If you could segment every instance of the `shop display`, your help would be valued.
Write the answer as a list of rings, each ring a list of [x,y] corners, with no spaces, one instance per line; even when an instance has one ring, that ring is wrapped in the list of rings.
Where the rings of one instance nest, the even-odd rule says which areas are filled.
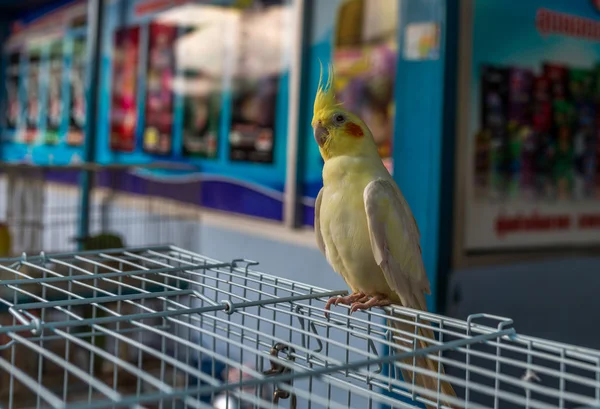
[[[63,41],[56,41],[51,43],[49,47],[48,76],[48,84],[47,93],[48,101],[47,106],[45,142],[52,145],[57,144],[60,138],[60,130],[63,118],[63,97],[62,93],[63,81]]]
[[[277,97],[280,91],[281,74],[283,69],[282,64],[283,41],[280,34],[284,24],[284,15],[280,6],[284,1],[269,1],[269,7],[264,9],[251,9],[241,12],[238,40],[239,48],[232,81],[232,122],[229,137],[229,159],[233,161],[272,163],[274,158],[276,131],[277,112]],[[270,27],[272,31],[265,31],[265,27]]]
[[[115,151],[122,151],[131,152],[135,150],[136,128],[138,123],[137,110],[137,91],[140,32],[139,27],[128,27],[117,30],[114,35],[112,73],[112,95],[110,133],[110,148]]]
[[[76,38],[73,42],[71,58],[71,65],[69,81],[70,98],[69,121],[69,127],[67,135],[67,144],[74,146],[82,145],[84,141],[86,106],[85,84],[86,68],[85,60],[86,56],[86,45],[85,38]]]
[[[183,149],[184,155],[211,158],[216,157],[219,137],[221,102],[221,96],[219,90],[220,79],[197,71],[186,71],[183,76],[185,84],[183,106],[184,113],[183,118]]]
[[[483,155],[489,155],[488,166],[477,175],[476,184],[476,191],[478,195],[485,194],[485,188],[489,187],[495,195],[504,189],[503,182],[508,171],[507,166],[507,157],[505,153],[507,145],[506,134],[508,122],[508,114],[507,110],[509,94],[508,83],[508,70],[490,66],[483,66],[481,80],[481,120],[484,125],[482,131],[478,133],[477,142],[478,162],[480,167],[484,160]],[[489,178],[483,172],[485,171],[491,172]]]
[[[264,0],[237,7],[228,2],[211,7],[196,2],[174,3],[148,8],[145,0],[134,0],[129,2],[105,2],[103,25],[100,40],[101,56],[97,81],[98,115],[95,121],[94,162],[103,165],[131,165],[155,162],[160,155],[166,160],[189,166],[189,170],[166,171],[153,169],[123,177],[138,181],[151,177],[164,184],[169,197],[216,209],[279,221],[283,219],[287,145],[286,139],[291,52],[293,41],[290,24],[293,8],[290,0]],[[13,123],[15,132],[2,131],[9,142],[1,148],[2,161],[69,165],[82,161],[86,118],[87,76],[90,71],[86,38],[85,3],[74,2],[16,22],[11,27],[9,50],[24,50],[22,55],[13,57],[16,75],[5,77],[7,91],[16,94],[14,105],[21,105],[21,113],[6,114],[4,122]],[[203,185],[202,194],[191,195],[183,186],[196,183],[200,177]],[[12,141],[13,135],[19,135],[19,140]],[[25,140],[32,146],[22,146]]]
[[[23,136],[23,142],[27,144],[31,144],[35,142],[39,131],[40,111],[40,54],[39,50],[30,50],[27,68],[26,97],[26,127]]]
[[[481,106],[482,110],[480,121],[483,127],[476,134],[478,172],[474,172],[480,199],[509,196],[540,200],[595,198],[596,194],[591,187],[594,172],[589,171],[585,178],[583,169],[592,166],[583,159],[586,152],[594,151],[595,136],[600,130],[597,125],[598,105],[593,101],[592,94],[583,90],[591,90],[595,87],[591,70],[546,64],[545,69],[536,76],[530,71],[512,67],[486,66],[482,68]],[[485,161],[481,156],[484,151],[489,153],[491,166],[483,168],[481,164]],[[488,179],[490,188],[486,193],[482,185],[488,186]],[[587,178],[587,188],[582,182]]]
[[[209,6],[195,2],[165,2],[150,8],[144,0],[126,2],[106,2],[106,26],[102,47],[105,52],[100,77],[97,163],[106,164],[135,164],[156,162],[159,157],[191,167],[189,171],[170,171],[151,169],[124,177],[144,183],[147,177],[163,184],[170,199],[185,201],[208,208],[279,221],[283,219],[286,167],[286,139],[291,51],[293,38],[290,25],[293,4],[288,0],[253,1],[251,6],[238,8],[227,2]],[[202,180],[202,194],[190,194],[198,180]]]
[[[5,109],[4,120],[5,129],[13,131],[17,128],[18,124],[21,107],[19,96],[20,61],[20,54],[17,52],[13,52],[7,55],[6,60],[5,89],[4,95],[6,99],[4,105]]]
[[[2,144],[0,151],[0,161],[10,163],[28,163],[34,165],[67,165],[80,161],[82,157],[83,129],[85,114],[85,87],[83,75],[88,66],[88,57],[84,55],[87,5],[78,0],[40,10],[35,8],[24,12],[20,18],[6,21],[7,33],[3,39],[4,67],[3,79],[6,85],[6,100],[3,97]],[[74,115],[76,108],[80,111]]]
[[[146,88],[145,127],[143,142],[145,151],[152,154],[169,155],[172,150],[173,110],[173,83],[175,72],[175,55],[173,50],[177,32],[177,26],[152,23],[149,27],[149,36],[147,57]]]
[[[519,17],[498,0],[474,0],[475,14],[473,37],[474,41],[471,71],[471,98],[469,108],[469,163],[466,205],[466,249],[471,250],[532,247],[570,243],[589,243],[600,238],[600,226],[593,221],[597,219],[600,194],[600,79],[598,65],[589,61],[600,61],[600,48],[576,35],[568,26],[549,36],[544,25],[549,21],[578,21],[589,6],[558,11],[540,1],[534,1],[520,8]],[[500,35],[492,30],[498,20],[512,25],[510,32]],[[500,47],[499,44],[515,44],[513,48]],[[576,43],[579,50],[577,54],[571,53]]]
[[[256,79],[237,78],[234,82],[234,105],[232,124],[229,138],[230,146],[230,161],[243,161],[271,163],[273,159],[275,115],[275,111],[279,77],[275,75]]]

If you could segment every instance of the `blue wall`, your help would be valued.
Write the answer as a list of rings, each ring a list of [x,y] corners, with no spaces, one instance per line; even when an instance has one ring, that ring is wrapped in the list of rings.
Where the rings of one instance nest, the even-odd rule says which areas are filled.
[[[401,18],[400,55],[398,66],[396,93],[397,97],[396,120],[396,136],[393,154],[394,168],[394,177],[405,196],[412,210],[421,232],[421,241],[424,263],[431,285],[431,296],[427,299],[429,311],[437,311],[437,285],[440,245],[439,239],[441,222],[440,217],[441,209],[451,198],[441,196],[442,176],[442,145],[444,134],[443,120],[445,91],[444,80],[446,42],[448,37],[446,22],[446,0],[425,0],[417,1],[403,0],[400,9]],[[405,30],[409,23],[436,22],[441,24],[440,55],[439,59],[416,61],[405,60],[402,56]]]

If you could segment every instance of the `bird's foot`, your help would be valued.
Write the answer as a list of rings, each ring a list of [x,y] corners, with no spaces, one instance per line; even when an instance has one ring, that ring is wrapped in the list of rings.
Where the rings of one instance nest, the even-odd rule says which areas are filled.
[[[352,303],[350,312],[351,314],[359,310],[365,310],[369,309],[373,307],[382,307],[387,306],[393,303],[386,297],[382,295],[376,295],[367,300],[366,302],[362,299],[356,302]]]
[[[325,314],[326,318],[330,317],[327,311],[329,311],[332,305],[336,306],[339,304],[347,305],[351,305],[354,303],[367,301],[369,297],[364,294],[364,293],[358,292],[342,297],[338,296],[330,298],[327,302],[325,306],[325,310],[326,310]]]

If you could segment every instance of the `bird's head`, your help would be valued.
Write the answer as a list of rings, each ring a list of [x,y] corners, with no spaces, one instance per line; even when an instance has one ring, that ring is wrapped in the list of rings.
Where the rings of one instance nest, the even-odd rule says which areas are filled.
[[[344,109],[343,105],[337,101],[334,92],[334,75],[333,68],[329,64],[327,84],[323,84],[322,68],[317,92],[315,97],[312,124],[315,140],[319,146],[320,153],[325,161],[338,156],[363,156],[376,154],[377,150],[371,132],[363,121],[356,115]]]

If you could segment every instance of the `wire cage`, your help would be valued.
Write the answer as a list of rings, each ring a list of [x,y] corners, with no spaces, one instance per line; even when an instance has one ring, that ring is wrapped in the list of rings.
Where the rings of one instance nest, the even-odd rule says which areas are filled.
[[[600,351],[518,335],[510,319],[478,313],[462,320],[396,307],[385,308],[395,314],[393,319],[432,329],[435,334],[426,347],[415,347],[417,334],[385,326],[386,311],[378,309],[350,314],[347,307],[337,306],[326,316],[324,306],[328,298],[345,294],[257,272],[256,263],[247,260],[217,261],[177,247],[165,246],[31,256],[4,260],[1,280],[0,373],[0,407],[107,408],[121,407],[144,408],[381,408],[446,407],[493,408],[569,408],[598,406],[600,399]],[[399,368],[452,383],[458,397],[443,396],[440,390],[423,390],[401,378]],[[445,374],[417,367],[414,362],[424,355],[444,364]]]
[[[188,248],[198,244],[200,183],[186,184],[188,202],[174,201],[170,193],[177,185],[161,183],[149,171],[166,173],[179,171],[178,167],[167,165],[127,166],[107,166],[85,165],[40,167],[36,166],[3,164],[0,168],[0,257],[29,253],[74,251],[80,249],[99,249],[172,243]],[[89,201],[82,201],[83,190],[80,181],[86,171],[89,175]],[[3,228],[8,230],[10,243],[2,242]],[[83,220],[87,233],[82,237],[80,228]]]

